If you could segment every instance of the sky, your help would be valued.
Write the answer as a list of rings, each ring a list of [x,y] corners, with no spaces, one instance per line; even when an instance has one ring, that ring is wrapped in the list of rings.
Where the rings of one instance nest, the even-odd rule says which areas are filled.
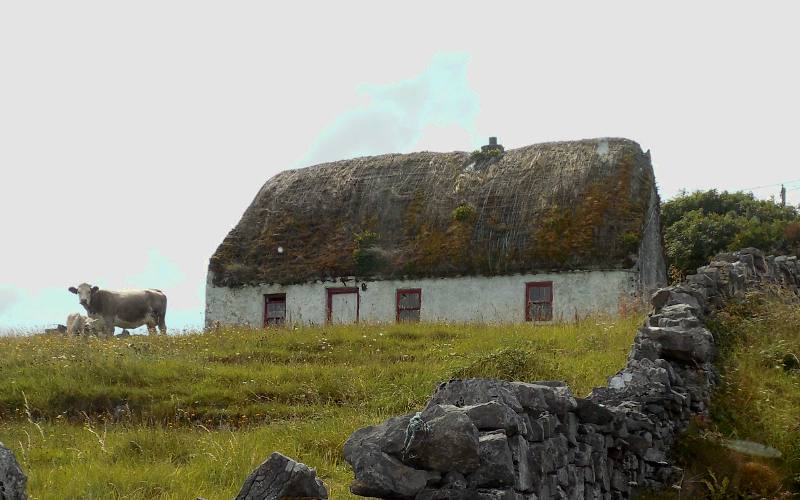
[[[761,198],[776,195],[785,182],[790,203],[800,203],[800,169],[793,152],[800,106],[798,4],[791,2],[415,2],[323,2],[53,1],[0,2],[0,331],[27,330],[65,322],[67,313],[83,311],[67,288],[85,281],[109,289],[148,287],[164,289],[169,297],[168,326],[174,329],[197,328],[203,324],[204,290],[208,259],[268,178],[283,170],[355,156],[393,152],[473,150],[495,135],[507,149],[547,141],[613,136],[629,137],[650,151],[662,199],[668,199],[683,189],[750,189]]]

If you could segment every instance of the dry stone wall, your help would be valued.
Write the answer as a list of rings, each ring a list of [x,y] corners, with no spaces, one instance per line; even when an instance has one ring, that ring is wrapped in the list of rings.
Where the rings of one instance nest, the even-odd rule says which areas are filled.
[[[762,252],[751,248],[720,256],[678,285],[660,289],[652,297],[653,310],[637,333],[625,367],[609,379],[608,386],[594,389],[587,398],[576,398],[563,383],[549,381],[519,382],[485,379],[452,380],[441,384],[421,412],[392,418],[381,424],[356,430],[345,443],[344,454],[356,474],[350,490],[357,495],[397,499],[438,500],[499,499],[524,500],[559,498],[580,499],[626,499],[639,488],[668,488],[679,479],[681,471],[670,463],[668,451],[694,414],[707,414],[711,391],[718,379],[714,369],[715,341],[704,320],[727,301],[766,284],[778,284],[797,292],[800,287],[800,268],[796,257],[765,257]]]

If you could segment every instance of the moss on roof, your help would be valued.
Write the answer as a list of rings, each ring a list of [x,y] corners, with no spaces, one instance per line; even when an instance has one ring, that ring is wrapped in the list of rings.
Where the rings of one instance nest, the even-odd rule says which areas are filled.
[[[469,275],[491,275],[548,270],[631,268],[639,242],[651,193],[656,188],[650,158],[635,142],[625,139],[595,139],[539,144],[506,151],[500,156],[477,160],[467,152],[392,154],[343,160],[280,173],[266,182],[237,225],[213,254],[209,266],[216,286],[237,286],[260,283],[288,284],[347,276],[381,278]]]

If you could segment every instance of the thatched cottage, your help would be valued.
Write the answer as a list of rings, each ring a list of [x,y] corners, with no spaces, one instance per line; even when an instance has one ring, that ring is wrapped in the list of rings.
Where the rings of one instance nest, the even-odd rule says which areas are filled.
[[[267,181],[241,219],[210,258],[206,296],[206,323],[263,325],[414,321],[445,322],[508,322],[569,320],[594,313],[613,314],[666,282],[659,218],[659,200],[649,154],[628,139],[607,138],[533,145],[505,151],[493,141],[480,152],[392,154],[350,159],[282,172]]]

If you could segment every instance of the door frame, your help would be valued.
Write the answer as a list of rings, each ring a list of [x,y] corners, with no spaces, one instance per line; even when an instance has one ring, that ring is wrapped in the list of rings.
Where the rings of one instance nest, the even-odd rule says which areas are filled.
[[[327,323],[331,323],[332,309],[332,299],[334,295],[353,293],[356,295],[356,318],[355,322],[358,323],[360,315],[360,296],[358,287],[338,287],[334,288],[326,288],[326,319]]]

